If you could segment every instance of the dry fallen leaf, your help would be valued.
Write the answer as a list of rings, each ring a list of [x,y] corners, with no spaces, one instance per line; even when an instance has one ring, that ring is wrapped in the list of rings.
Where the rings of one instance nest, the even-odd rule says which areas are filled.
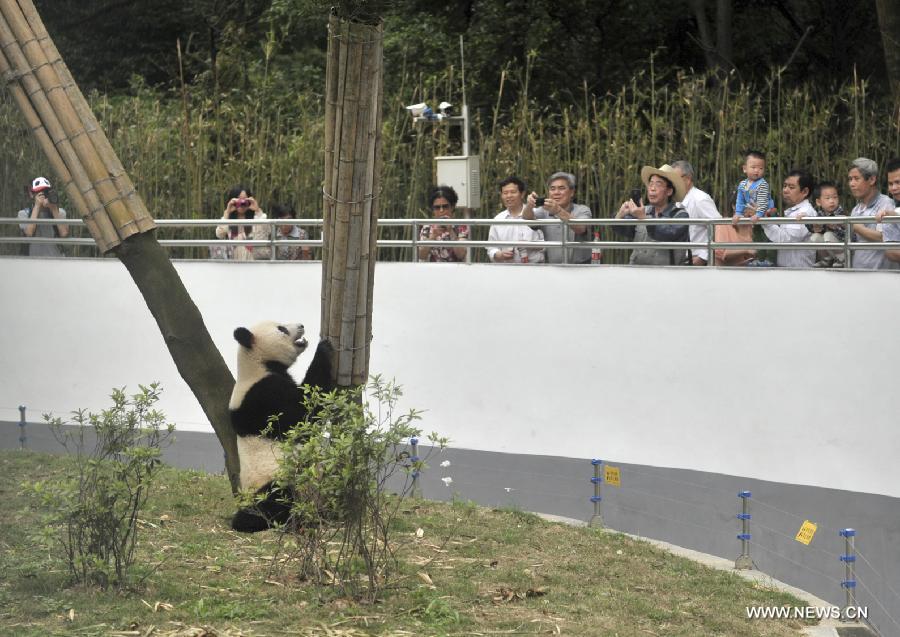
[[[74,621],[75,615],[75,613],[74,608],[70,608],[67,613],[67,620],[71,622]]]
[[[427,573],[423,571],[418,571],[417,575],[425,584],[432,588],[436,588],[431,577]]]
[[[424,535],[424,530],[421,528],[417,528],[415,534],[417,538],[422,538]]]

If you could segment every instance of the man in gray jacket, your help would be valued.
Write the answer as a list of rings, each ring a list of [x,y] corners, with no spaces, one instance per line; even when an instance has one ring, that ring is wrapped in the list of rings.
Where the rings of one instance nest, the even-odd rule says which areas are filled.
[[[534,191],[528,195],[522,217],[528,220],[558,219],[564,222],[576,219],[589,219],[593,217],[589,207],[574,202],[576,183],[574,175],[564,172],[556,172],[547,180],[548,194],[547,198],[540,198]],[[567,263],[591,263],[591,248],[568,248]],[[562,241],[564,223],[534,227],[543,230],[545,241]],[[588,238],[589,225],[568,225],[567,242],[583,241]],[[546,248],[546,262],[557,264],[564,262],[562,248]]]

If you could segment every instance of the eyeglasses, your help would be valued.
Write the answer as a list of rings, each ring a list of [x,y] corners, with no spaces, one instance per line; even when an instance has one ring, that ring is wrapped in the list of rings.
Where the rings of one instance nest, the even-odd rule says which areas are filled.
[[[432,205],[431,209],[435,211],[444,210],[452,210],[452,206],[448,203],[444,203],[446,204],[436,204]]]

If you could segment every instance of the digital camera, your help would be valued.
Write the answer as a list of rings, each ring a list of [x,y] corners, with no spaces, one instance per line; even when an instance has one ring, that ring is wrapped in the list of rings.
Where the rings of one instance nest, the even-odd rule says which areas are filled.
[[[237,200],[236,205],[239,206],[247,206],[250,204],[250,200],[241,198]]]
[[[536,198],[535,199],[535,207],[542,207],[547,199],[544,197],[538,197]]]

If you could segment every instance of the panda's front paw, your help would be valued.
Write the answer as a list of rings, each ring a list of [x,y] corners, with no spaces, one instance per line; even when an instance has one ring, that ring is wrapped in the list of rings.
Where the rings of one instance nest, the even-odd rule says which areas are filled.
[[[295,341],[295,347],[301,355],[307,348],[309,344],[305,337],[301,337]]]

